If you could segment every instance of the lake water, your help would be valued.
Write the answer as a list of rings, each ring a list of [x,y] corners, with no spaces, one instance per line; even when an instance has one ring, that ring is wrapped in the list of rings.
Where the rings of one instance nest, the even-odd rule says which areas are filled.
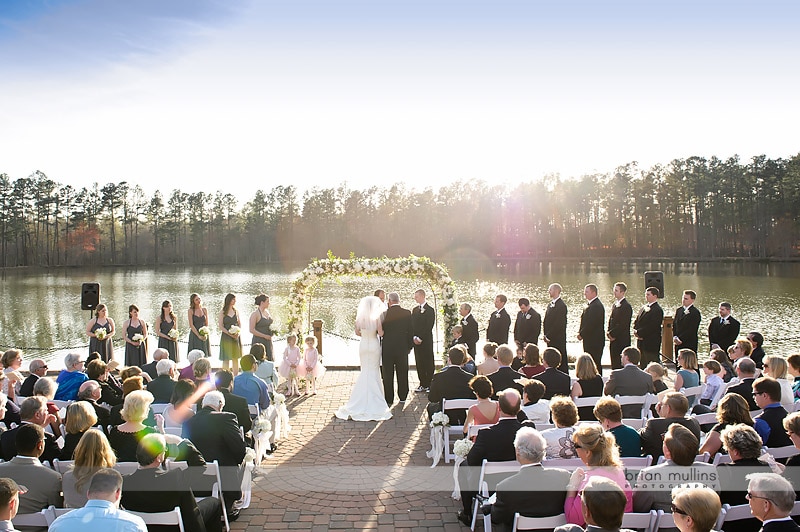
[[[495,294],[504,293],[509,297],[508,311],[513,317],[518,310],[516,299],[527,296],[540,314],[549,300],[547,285],[558,281],[564,288],[563,298],[569,307],[568,336],[574,339],[583,305],[583,286],[588,283],[598,284],[601,299],[607,307],[613,302],[612,290],[614,282],[623,281],[629,286],[628,298],[636,311],[644,303],[644,271],[652,270],[664,271],[666,298],[660,302],[670,316],[680,304],[682,289],[693,289],[699,294],[696,303],[703,317],[700,351],[708,351],[702,335],[721,300],[731,301],[735,315],[742,323],[742,333],[757,329],[766,336],[765,351],[785,355],[800,351],[800,264],[721,263],[641,263],[533,262],[494,268],[477,268],[467,263],[447,264],[455,283],[458,302],[470,302],[482,330],[486,326]],[[253,309],[253,297],[261,291],[271,296],[271,311],[279,329],[285,324],[285,306],[293,281],[303,266],[289,273],[266,267],[225,267],[136,269],[112,268],[91,270],[86,268],[49,271],[5,271],[0,286],[0,349],[22,347],[26,361],[37,355],[49,361],[51,368],[60,367],[64,354],[71,351],[88,352],[85,327],[91,313],[80,310],[80,291],[82,282],[100,282],[102,299],[119,328],[126,319],[128,304],[136,304],[151,328],[164,298],[172,301],[182,336],[181,355],[185,360],[186,316],[190,293],[199,292],[212,317],[219,313],[226,292],[235,292],[243,324],[243,343],[250,343],[246,321]],[[323,362],[330,366],[358,365],[358,341],[352,330],[358,300],[378,288],[400,292],[403,306],[412,306],[414,289],[421,286],[431,292],[426,282],[417,279],[344,277],[326,280],[311,300],[310,317],[324,320]],[[117,334],[115,343],[119,359],[124,345]],[[568,347],[571,355],[581,351],[577,341]],[[282,339],[275,342],[278,356],[286,344]],[[218,328],[213,324],[212,344],[218,343]],[[158,343],[151,337],[151,352]],[[438,330],[438,339],[443,342],[443,331]]]

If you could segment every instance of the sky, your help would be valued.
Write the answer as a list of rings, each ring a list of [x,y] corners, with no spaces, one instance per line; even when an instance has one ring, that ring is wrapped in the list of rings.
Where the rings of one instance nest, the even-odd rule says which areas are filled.
[[[15,180],[40,170],[57,182],[78,187],[120,181],[139,184],[144,190],[225,191],[247,201],[256,190],[291,184],[301,190],[345,184],[356,189],[402,183],[416,190],[476,179],[509,186],[556,173],[565,178],[608,171],[635,160],[644,168],[689,156],[789,157],[798,153],[800,5],[797,1],[487,0],[323,1],[157,0],[1,0],[0,5],[0,171]]]

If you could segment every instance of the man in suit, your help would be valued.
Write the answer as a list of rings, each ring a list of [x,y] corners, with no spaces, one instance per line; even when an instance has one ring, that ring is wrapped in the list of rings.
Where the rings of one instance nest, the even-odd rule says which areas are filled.
[[[25,399],[20,407],[20,411],[21,425],[13,429],[3,432],[0,438],[0,445],[2,449],[4,461],[8,461],[18,454],[16,444],[16,435],[21,426],[28,424],[34,424],[44,428],[48,426],[56,420],[55,416],[49,414],[47,409],[46,398],[39,396],[33,396]],[[45,432],[44,435],[45,439],[44,450],[40,457],[41,462],[48,461],[51,463],[54,459],[61,458],[60,453],[60,449],[53,435]]]
[[[701,433],[700,425],[695,418],[685,418],[689,406],[687,398],[683,394],[676,392],[669,392],[664,395],[656,406],[656,411],[660,417],[648,420],[645,427],[640,431],[643,455],[652,455],[655,462],[663,453],[663,436],[671,424],[676,423],[688,428],[699,441]]]
[[[416,391],[421,392],[428,391],[435,370],[433,336],[432,330],[435,323],[435,316],[434,309],[426,301],[426,294],[424,290],[419,289],[414,292],[414,299],[417,304],[412,310],[411,317],[411,327],[413,338],[413,346],[418,376],[420,384]]]
[[[156,378],[158,376],[157,365],[159,361],[165,359],[169,359],[169,354],[167,350],[162,348],[157,348],[153,353],[153,359],[152,361],[141,366],[141,370],[146,373],[150,376],[151,380]]]
[[[24,514],[38,512],[52,505],[56,507],[63,507],[63,501],[61,493],[61,485],[62,479],[60,474],[42,464],[39,459],[44,450],[45,443],[44,430],[40,426],[28,423],[20,427],[16,434],[16,445],[18,453],[11,461],[0,464],[0,477],[10,478],[23,485],[27,488],[27,492],[19,496],[19,511]],[[47,530],[45,527],[37,530]]]
[[[228,412],[232,413],[236,416],[238,425],[240,426],[245,434],[252,429],[252,422],[247,401],[244,397],[239,396],[232,393],[233,377],[232,373],[228,370],[220,370],[215,373],[215,379],[216,389],[223,394],[225,401],[223,412]]]
[[[743,397],[748,402],[749,410],[754,411],[760,409],[753,398],[753,383],[755,380],[756,366],[752,359],[748,357],[741,357],[735,361],[734,368],[740,381],[739,383],[731,385],[726,389],[726,394],[736,393]]]
[[[569,374],[567,351],[567,335],[566,331],[567,323],[567,315],[568,309],[561,297],[562,289],[561,284],[554,283],[549,286],[548,290],[551,300],[546,309],[543,322],[544,336],[544,340],[548,346],[557,349],[562,356],[562,359],[558,369],[565,373]]]
[[[604,388],[604,394],[610,396],[618,395],[623,396],[643,396],[648,393],[654,393],[654,385],[650,375],[638,367],[641,355],[637,348],[629,346],[622,351],[621,360],[624,365],[621,369],[613,370]],[[622,405],[624,418],[641,418],[641,406],[635,405]]]
[[[511,368],[514,358],[514,353],[509,345],[506,344],[498,347],[495,353],[498,362],[500,366],[496,371],[486,376],[491,381],[494,391],[493,398],[497,398],[500,391],[510,388],[516,389],[522,395],[523,388],[522,384],[518,381],[525,378],[522,374],[516,371]]]
[[[608,323],[608,330],[606,335],[609,340],[609,347],[612,370],[620,369],[623,366],[621,356],[622,350],[631,345],[630,329],[632,316],[632,307],[626,298],[627,286],[625,283],[619,282],[614,285],[613,293],[614,291],[615,301],[612,306]]]
[[[521,407],[521,396],[516,389],[501,390],[498,394],[498,400],[500,411],[500,415],[498,423],[479,432],[466,460],[468,467],[461,467],[459,471],[459,482],[462,489],[461,494],[464,511],[458,513],[458,520],[469,526],[471,522],[471,510],[473,497],[477,493],[476,486],[479,479],[480,467],[484,459],[491,461],[511,461],[516,459],[514,441],[517,431],[524,426],[535,428],[534,424],[529,421],[519,422],[517,416]]]
[[[605,319],[605,309],[602,303],[598,298],[598,289],[596,285],[592,284],[587,284],[584,289],[584,296],[588,302],[581,315],[579,331],[577,338],[583,342],[583,348],[584,352],[590,354],[594,360],[599,373],[602,374],[602,356],[605,344],[605,335],[604,331]]]
[[[711,349],[719,348],[727,351],[728,347],[734,344],[740,332],[740,322],[731,315],[732,311],[732,305],[728,302],[721,302],[718,309],[719,317],[712,318],[708,327],[708,338]]]
[[[20,388],[18,395],[22,397],[29,397],[34,395],[33,388],[37,380],[44,376],[48,370],[48,366],[44,360],[38,358],[31,360],[29,367],[29,375],[23,382]]]
[[[794,507],[796,494],[793,485],[787,480],[776,473],[752,473],[746,477],[749,481],[748,490],[748,501],[752,515],[764,523],[761,532],[795,532],[800,531],[800,527],[792,519],[790,515]]]
[[[758,369],[763,369],[763,358],[765,354],[763,347],[764,337],[760,332],[754,331],[748,333],[747,338],[751,343],[753,347],[752,352],[749,354]]]
[[[463,370],[461,366],[465,357],[465,351],[463,347],[455,347],[448,350],[449,365],[433,376],[428,397],[429,402],[427,410],[430,417],[436,412],[442,411],[442,399],[471,399],[475,397],[469,383],[474,376]],[[462,425],[466,418],[466,410],[453,410],[448,412],[452,425]]]
[[[469,354],[474,358],[476,357],[476,344],[479,339],[479,335],[478,324],[471,312],[472,308],[470,304],[466,303],[462,303],[459,308],[459,312],[462,317],[460,323],[462,326],[463,335],[462,336],[463,343],[467,345]]]
[[[693,290],[684,290],[682,300],[683,306],[676,309],[673,328],[674,360],[678,360],[678,351],[681,349],[690,349],[696,353],[698,352],[698,331],[701,321],[701,313],[694,305],[696,294]]]
[[[777,380],[770,377],[760,377],[753,382],[753,396],[758,407],[762,409],[762,413],[754,418],[754,428],[762,439],[763,445],[770,448],[790,446],[794,444],[784,429],[783,420],[789,414],[781,404],[781,385]]]
[[[514,441],[514,447],[517,461],[522,465],[518,473],[498,483],[496,491],[496,500],[491,506],[491,520],[494,525],[503,525],[510,530],[516,512],[527,517],[545,517],[563,514],[566,492],[566,486],[570,479],[570,473],[564,469],[554,468],[544,468],[541,463],[545,456],[547,446],[546,441],[538,431],[529,427],[522,427],[517,431]]]
[[[121,505],[128,510],[143,512],[165,512],[179,506],[185,529],[210,532],[220,532],[222,510],[218,499],[214,497],[207,497],[197,502],[182,469],[165,470],[161,468],[166,457],[167,447],[163,434],[148,434],[142,438],[137,448],[136,456],[139,467],[135,472],[123,478]]]
[[[542,372],[532,377],[545,385],[545,392],[542,399],[550,400],[557,395],[570,396],[571,380],[568,374],[566,374],[557,369],[561,365],[562,356],[557,349],[548,347],[544,351],[542,355],[542,362],[546,369]]]
[[[83,383],[80,387],[78,393],[78,400],[86,402],[92,407],[97,417],[98,423],[104,431],[111,422],[111,414],[110,409],[98,403],[101,396],[101,388],[98,381],[90,380]]]
[[[382,343],[382,375],[386,404],[390,406],[394,403],[394,384],[395,372],[397,376],[398,396],[400,403],[405,403],[409,389],[408,384],[408,355],[413,345],[413,336],[411,328],[411,312],[401,307],[399,303],[399,295],[395,292],[390,292],[387,297],[389,307],[384,315],[383,322],[384,333]]]
[[[634,321],[633,327],[635,336],[637,340],[637,347],[641,353],[640,368],[643,369],[651,362],[659,362],[662,339],[662,325],[664,313],[658,302],[659,293],[659,289],[655,287],[647,287],[645,294],[646,304],[642,307]]]
[[[505,308],[507,301],[507,297],[502,294],[498,294],[494,301],[495,311],[491,313],[486,333],[486,341],[495,343],[499,345],[507,344],[508,340],[511,319]]]
[[[241,478],[240,467],[245,456],[246,446],[234,414],[222,411],[225,405],[224,395],[216,390],[205,394],[202,403],[202,407],[195,415],[184,422],[182,436],[189,439],[207,461],[217,460],[221,469],[222,487],[225,503],[228,510],[229,518],[232,517],[231,508],[234,502],[241,498]]]
[[[146,389],[151,392],[154,398],[154,403],[169,403],[176,384],[175,377],[176,371],[174,362],[167,357],[160,359],[156,366],[156,370],[157,376],[147,384]]]
[[[556,528],[553,532],[633,532],[628,529],[620,529],[628,500],[623,490],[612,480],[599,476],[595,476],[588,481],[581,494],[582,502],[582,513],[587,526],[585,530],[574,524],[563,525]]]
[[[541,333],[541,315],[531,307],[530,302],[527,298],[519,298],[518,303],[520,310],[517,315],[514,328],[514,339],[517,346],[517,351],[524,350],[525,345],[529,343],[538,344],[538,340]]]

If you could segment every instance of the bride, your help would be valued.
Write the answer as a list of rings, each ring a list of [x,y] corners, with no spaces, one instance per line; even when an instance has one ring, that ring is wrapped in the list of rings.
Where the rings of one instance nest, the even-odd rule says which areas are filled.
[[[359,352],[361,371],[353,388],[348,403],[337,410],[336,417],[344,420],[351,419],[357,421],[371,421],[387,420],[393,417],[385,401],[383,390],[380,368],[381,347],[379,337],[383,335],[381,320],[381,315],[384,309],[381,300],[374,296],[367,296],[362,299],[359,304],[356,317],[356,334],[361,337]]]

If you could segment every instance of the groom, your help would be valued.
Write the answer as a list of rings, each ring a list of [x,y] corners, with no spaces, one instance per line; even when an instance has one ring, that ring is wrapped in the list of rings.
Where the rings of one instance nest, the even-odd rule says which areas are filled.
[[[394,402],[394,374],[397,373],[398,395],[401,403],[405,402],[409,390],[408,379],[409,368],[408,363],[408,355],[413,345],[411,325],[411,312],[401,307],[399,303],[399,295],[393,292],[388,294],[387,301],[389,306],[383,318],[383,328],[384,332],[382,344],[382,375],[386,402],[390,407]]]

